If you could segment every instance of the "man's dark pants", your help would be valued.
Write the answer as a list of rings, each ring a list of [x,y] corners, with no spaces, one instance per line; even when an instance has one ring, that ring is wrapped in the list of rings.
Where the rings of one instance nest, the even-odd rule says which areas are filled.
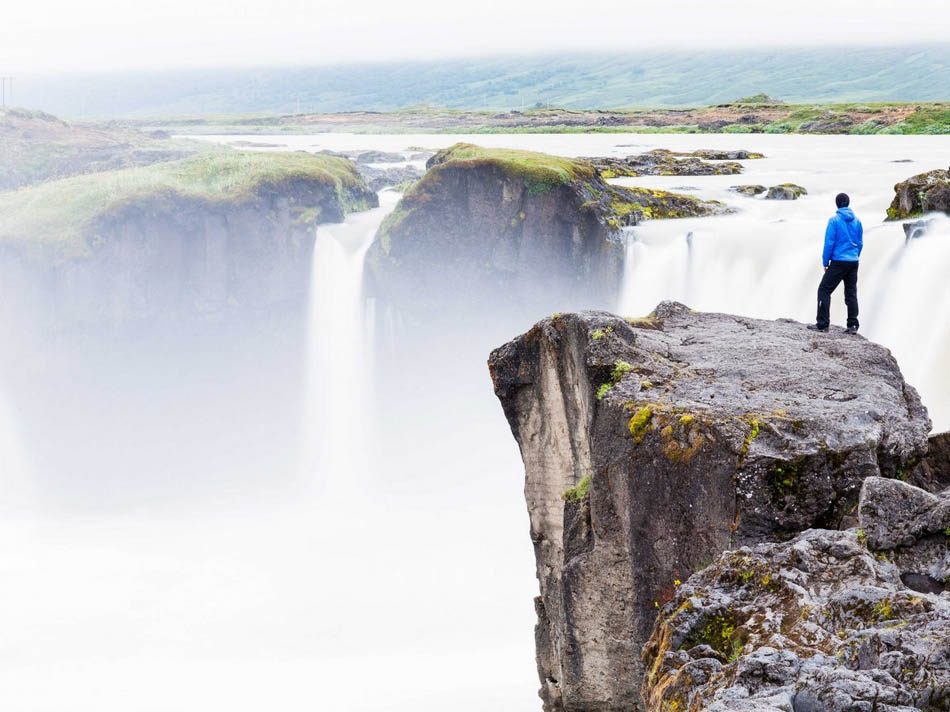
[[[844,294],[848,312],[847,327],[859,327],[857,294],[858,262],[840,261],[832,260],[829,266],[825,272],[818,289],[818,306],[816,323],[819,328],[827,328],[830,323],[830,307],[831,295],[841,282],[844,281]]]

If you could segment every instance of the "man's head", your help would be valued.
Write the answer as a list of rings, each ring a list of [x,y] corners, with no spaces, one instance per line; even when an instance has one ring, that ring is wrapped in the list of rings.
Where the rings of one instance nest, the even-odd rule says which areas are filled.
[[[844,193],[840,193],[836,196],[835,200],[837,208],[849,207],[850,203],[850,199],[848,195]]]

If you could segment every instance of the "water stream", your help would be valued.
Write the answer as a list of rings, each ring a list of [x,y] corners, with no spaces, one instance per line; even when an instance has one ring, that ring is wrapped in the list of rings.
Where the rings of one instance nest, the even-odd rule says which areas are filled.
[[[302,465],[305,478],[326,493],[338,495],[361,488],[360,478],[365,476],[367,448],[361,443],[372,440],[370,429],[372,406],[373,315],[372,304],[364,300],[363,285],[364,258],[383,219],[394,207],[400,194],[387,190],[380,192],[380,207],[348,216],[343,223],[318,227],[314,248],[308,333],[310,359],[306,377],[307,397],[303,427]]]

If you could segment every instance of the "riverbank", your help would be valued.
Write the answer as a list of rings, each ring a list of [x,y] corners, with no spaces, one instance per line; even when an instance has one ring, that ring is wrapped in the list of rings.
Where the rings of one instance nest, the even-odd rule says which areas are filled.
[[[330,113],[265,114],[236,114],[124,120],[122,124],[132,127],[169,130],[177,134],[288,134],[333,132],[371,134],[390,133],[443,133],[447,134],[526,133],[689,133],[848,134],[857,135],[880,134],[950,134],[950,103],[788,104],[767,100],[740,101],[695,108],[626,108],[611,110],[580,110],[560,108],[540,108],[521,111],[490,111],[447,109],[425,106],[383,112],[361,111]]]

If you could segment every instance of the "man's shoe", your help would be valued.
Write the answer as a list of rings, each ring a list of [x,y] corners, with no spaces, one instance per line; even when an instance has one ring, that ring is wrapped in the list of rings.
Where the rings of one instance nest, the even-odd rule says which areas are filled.
[[[846,332],[849,334],[857,334],[858,332],[858,327],[856,326],[848,326]]]
[[[811,324],[807,326],[807,329],[814,331],[823,332],[828,332],[829,328],[827,327],[822,327],[817,324]]]

